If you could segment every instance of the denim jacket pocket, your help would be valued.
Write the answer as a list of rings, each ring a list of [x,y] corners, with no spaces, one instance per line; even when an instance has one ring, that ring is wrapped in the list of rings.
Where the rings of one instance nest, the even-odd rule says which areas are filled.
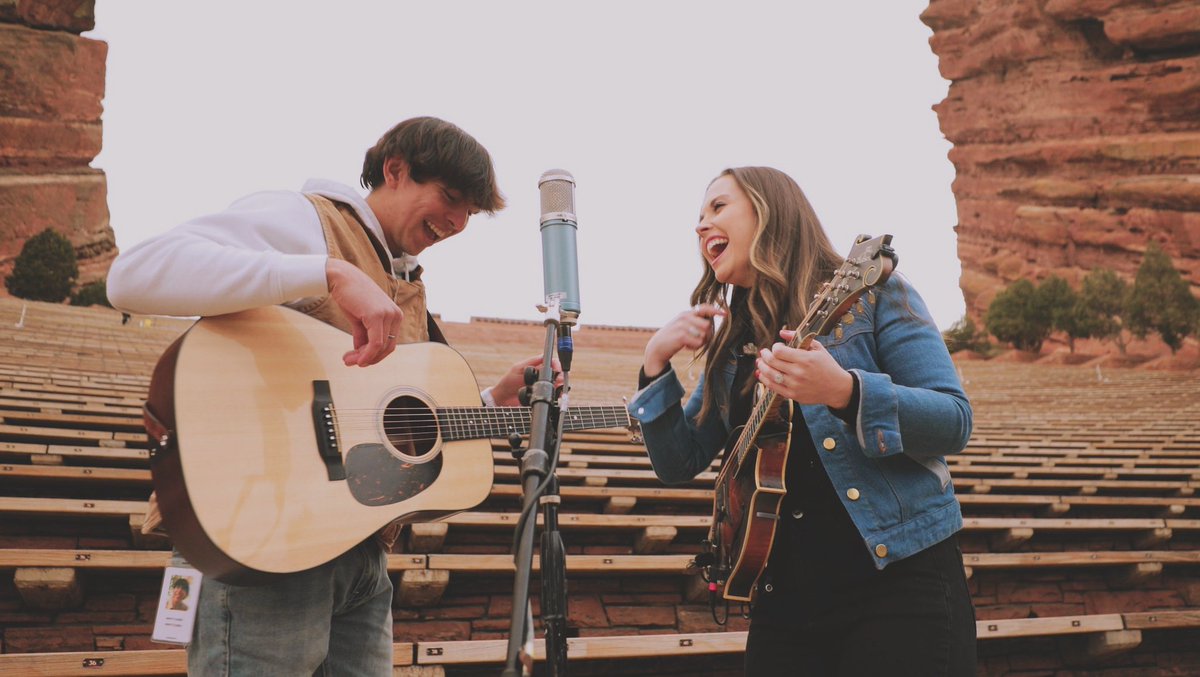
[[[951,482],[951,476],[946,463],[942,457],[912,457],[913,460],[923,466],[939,480],[941,490],[945,491],[947,487]]]

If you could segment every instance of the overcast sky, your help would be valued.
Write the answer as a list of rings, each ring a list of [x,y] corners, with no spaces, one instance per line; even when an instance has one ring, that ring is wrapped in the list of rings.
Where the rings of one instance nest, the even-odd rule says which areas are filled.
[[[423,253],[430,308],[453,322],[473,316],[536,319],[543,296],[537,179],[546,169],[564,167],[576,176],[582,328],[588,324],[659,326],[685,307],[702,267],[693,230],[706,184],[727,165],[770,165],[788,172],[804,188],[839,251],[846,253],[857,233],[893,233],[901,270],[916,284],[943,330],[963,315],[948,145],[931,109],[948,91],[927,41],[931,31],[918,20],[928,0],[801,2],[662,0],[634,2],[308,2],[205,0],[98,0],[93,38],[109,42],[102,152],[92,164],[107,173],[109,205],[118,246],[125,248],[199,214],[217,211],[244,194],[265,189],[297,189],[311,176],[357,185],[363,153],[393,123],[417,115],[436,115],[460,125],[491,150],[509,207],[494,217],[476,216],[465,233]]]

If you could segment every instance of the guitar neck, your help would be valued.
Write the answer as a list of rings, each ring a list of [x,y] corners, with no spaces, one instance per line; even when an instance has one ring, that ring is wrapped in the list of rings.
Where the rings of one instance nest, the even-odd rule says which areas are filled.
[[[488,438],[503,439],[515,434],[526,435],[531,431],[531,409],[527,407],[449,407],[437,409],[437,418],[443,439],[450,441]],[[590,407],[574,407],[567,410],[564,415],[563,432],[605,428],[628,427],[630,423],[629,414],[623,406],[594,406]]]

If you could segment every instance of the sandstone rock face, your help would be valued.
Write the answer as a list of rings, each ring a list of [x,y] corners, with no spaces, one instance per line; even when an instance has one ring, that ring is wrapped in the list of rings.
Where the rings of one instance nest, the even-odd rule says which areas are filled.
[[[26,239],[51,226],[72,241],[79,259],[80,284],[104,278],[116,252],[115,238],[109,222],[104,173],[88,166],[101,149],[101,118],[107,44],[77,35],[94,27],[93,0],[0,0],[0,279],[7,276]],[[0,295],[8,294],[0,284]]]
[[[1150,241],[1158,242],[1196,291],[1200,285],[1200,5],[1192,0],[933,0],[920,18],[935,31],[930,41],[944,77],[952,81],[947,98],[935,107],[943,133],[954,144],[950,157],[958,174],[953,186],[958,208],[958,248],[963,270],[961,283],[970,316],[978,320],[996,293],[1018,277],[1038,280],[1055,273],[1074,283],[1094,267],[1109,267],[1131,280]]]

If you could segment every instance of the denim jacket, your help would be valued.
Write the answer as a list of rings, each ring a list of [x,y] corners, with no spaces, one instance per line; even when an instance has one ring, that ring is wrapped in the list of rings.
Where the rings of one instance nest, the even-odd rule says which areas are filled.
[[[972,429],[972,411],[944,342],[918,293],[897,273],[882,287],[861,298],[835,332],[818,338],[842,367],[856,374],[860,387],[856,425],[849,426],[823,405],[799,406],[823,465],[878,569],[916,553],[950,536],[962,527],[962,518],[944,456],[964,449]],[[737,365],[732,355],[721,372],[723,378],[717,401],[721,412],[696,425],[706,381],[703,376],[685,406],[680,404],[685,390],[670,368],[634,396],[629,405],[630,414],[640,422],[652,465],[659,478],[670,485],[688,481],[706,469],[729,438],[728,400]]]

